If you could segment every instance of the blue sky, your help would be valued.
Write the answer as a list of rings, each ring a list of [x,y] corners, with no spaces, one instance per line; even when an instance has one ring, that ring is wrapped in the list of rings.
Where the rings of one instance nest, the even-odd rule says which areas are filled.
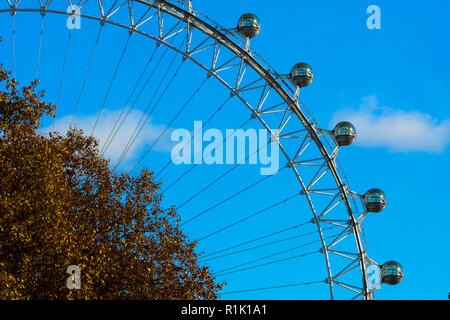
[[[282,5],[269,1],[227,1],[226,6],[216,1],[194,0],[193,7],[224,26],[234,27],[241,13],[253,12],[261,19],[262,31],[250,45],[278,72],[287,74],[295,63],[305,61],[313,67],[315,74],[314,82],[302,91],[301,98],[321,126],[330,130],[337,121],[348,120],[354,122],[358,135],[357,143],[341,151],[338,158],[354,190],[362,193],[374,186],[382,188],[387,195],[388,205],[382,213],[370,213],[364,223],[370,257],[380,263],[389,260],[398,260],[405,268],[405,279],[397,286],[384,285],[376,294],[377,299],[446,299],[450,288],[450,278],[447,273],[450,267],[448,226],[450,222],[449,210],[445,204],[448,199],[450,129],[450,23],[448,19],[450,5],[448,1],[305,1],[284,1]],[[185,227],[191,238],[196,239],[295,192],[298,188],[292,176],[284,171],[247,193],[211,212]],[[83,96],[77,120],[81,127],[90,128],[96,117],[127,36],[126,32],[109,27],[105,29]],[[308,257],[228,275],[229,291],[321,280],[326,277],[323,259],[316,254]],[[267,214],[201,242],[200,246],[206,253],[300,223],[312,217],[302,200],[293,200]],[[71,119],[92,47],[98,32],[98,23],[82,21],[82,30],[74,30],[56,124],[57,129],[64,129],[64,119]],[[204,78],[205,74],[189,64],[181,73],[173,89],[169,90],[120,169],[129,170],[170,120],[174,112],[168,107],[181,105]],[[153,42],[132,39],[118,77],[109,96],[96,133],[100,136],[107,134],[125,102],[136,78],[154,48]],[[49,101],[56,102],[68,33],[63,17],[52,17],[46,26],[40,69],[41,86],[47,89]],[[41,18],[35,15],[16,19],[16,75],[20,82],[29,81],[34,73]],[[258,179],[258,168],[247,164],[180,210],[182,218],[188,218],[233,192]],[[203,120],[227,98],[227,92],[217,84],[208,82],[193,102],[195,106],[171,127],[192,130],[194,120]],[[166,194],[166,204],[179,204],[188,198],[194,188],[198,189],[229,167],[203,165]],[[224,296],[235,299],[308,299],[327,298],[327,287],[320,285],[286,288]],[[211,267],[215,271],[317,239],[312,235],[278,244],[266,250],[258,250],[211,261]],[[151,97],[151,89],[138,104],[108,154],[115,160]],[[237,128],[246,118],[238,103],[234,102],[210,124],[217,128]],[[11,67],[11,16],[2,13],[0,60],[7,67]],[[166,136],[141,165],[157,171],[171,156]],[[374,4],[381,8],[381,30],[370,30],[366,27],[367,7]],[[188,167],[178,166],[169,168],[161,177],[166,186]],[[286,235],[294,236],[314,229],[309,227]],[[164,70],[159,68],[155,79],[161,79]],[[295,252],[301,253],[314,249],[313,245]],[[172,56],[168,56],[163,65],[169,65]],[[48,120],[44,124],[48,129],[52,122]],[[157,80],[151,84],[156,89]]]

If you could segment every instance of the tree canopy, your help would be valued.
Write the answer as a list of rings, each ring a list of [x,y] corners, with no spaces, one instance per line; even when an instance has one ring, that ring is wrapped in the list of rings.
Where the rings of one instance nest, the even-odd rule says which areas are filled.
[[[153,172],[145,170],[135,176],[110,170],[108,161],[100,156],[97,140],[74,128],[63,134],[56,132],[45,134],[39,131],[41,121],[44,116],[54,117],[56,106],[43,102],[44,92],[36,90],[37,82],[21,88],[15,79],[10,79],[10,74],[0,66],[0,299],[215,299],[224,283],[217,283],[207,267],[199,264],[195,241],[190,241],[179,227],[179,218],[173,206],[165,209],[161,207],[160,183],[155,181]],[[69,290],[65,282],[69,276],[66,268],[71,265],[79,266],[81,273],[81,289]]]

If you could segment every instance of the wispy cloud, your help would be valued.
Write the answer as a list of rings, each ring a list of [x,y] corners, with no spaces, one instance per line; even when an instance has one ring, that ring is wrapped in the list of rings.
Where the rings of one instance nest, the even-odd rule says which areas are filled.
[[[356,109],[344,109],[335,113],[332,118],[332,124],[345,120],[352,122],[355,126],[357,131],[357,143],[362,146],[373,147],[383,147],[395,152],[408,152],[412,151],[433,152],[438,153],[443,152],[450,143],[450,119],[438,120],[427,114],[416,111],[407,111],[394,109],[380,106],[375,96],[364,97],[363,103]]]
[[[113,165],[119,159],[128,142],[129,142],[142,117],[146,117],[141,110],[132,110],[129,114],[112,141],[104,155],[111,160]],[[125,164],[129,161],[139,158],[143,150],[145,150],[155,141],[165,128],[165,125],[155,125],[149,120],[142,129],[123,160]],[[93,134],[99,142],[99,149],[102,149],[116,122],[120,114],[121,110],[104,110]],[[90,134],[98,114],[92,115],[77,116],[74,126],[83,130],[87,135]],[[41,132],[57,131],[64,134],[69,128],[73,117],[71,115],[56,119],[54,126],[42,128]],[[152,151],[166,152],[170,152],[172,144],[170,140],[171,128],[169,128],[152,149]],[[122,120],[117,123],[120,124]]]

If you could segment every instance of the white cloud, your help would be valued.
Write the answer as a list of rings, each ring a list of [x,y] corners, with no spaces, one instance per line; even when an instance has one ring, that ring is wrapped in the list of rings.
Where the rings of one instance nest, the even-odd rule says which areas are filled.
[[[118,160],[143,116],[146,117],[141,110],[132,110],[129,114],[112,141],[105,153],[105,157],[110,158],[113,165]],[[131,165],[137,161],[130,161],[139,159],[143,151],[145,150],[155,141],[165,128],[165,125],[159,125],[151,124],[151,117],[142,129],[122,162],[127,166],[127,162]],[[101,150],[116,122],[120,114],[121,110],[108,110],[104,109],[93,134],[99,142],[99,150]],[[83,130],[87,136],[90,134],[98,114],[92,115],[77,116],[75,120],[74,126]],[[51,125],[41,130],[42,132],[57,131],[64,134],[70,126],[73,116],[71,115],[56,119],[54,126]],[[173,129],[169,128],[155,145],[151,151],[170,152],[171,148],[170,134]],[[121,118],[123,120],[126,110]],[[123,121],[119,120],[118,125]]]
[[[364,102],[360,105],[358,109],[347,109],[341,110],[335,113],[332,118],[332,124],[342,121],[350,121],[355,125],[357,132],[357,143],[362,146],[373,147],[384,147],[396,152],[422,151],[429,152],[443,152],[450,143],[450,118],[440,121],[427,114],[416,111],[411,111],[397,110],[385,107],[380,107],[375,96],[364,97]]]

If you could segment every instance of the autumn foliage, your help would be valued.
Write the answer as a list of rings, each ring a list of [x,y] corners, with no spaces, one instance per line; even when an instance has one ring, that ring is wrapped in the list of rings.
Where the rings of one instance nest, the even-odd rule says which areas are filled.
[[[195,242],[191,242],[179,228],[179,220],[173,207],[165,209],[161,208],[160,184],[155,182],[152,172],[144,170],[137,177],[118,173],[110,170],[108,161],[100,157],[96,140],[83,134],[82,130],[72,129],[63,135],[57,133],[43,134],[38,131],[43,116],[53,116],[55,107],[42,102],[43,92],[36,92],[37,82],[23,88],[0,67],[0,299],[215,299],[223,284],[216,283],[207,267],[198,265]],[[69,290],[66,285],[67,275],[66,270],[69,265],[78,265],[81,271],[81,290]]]

